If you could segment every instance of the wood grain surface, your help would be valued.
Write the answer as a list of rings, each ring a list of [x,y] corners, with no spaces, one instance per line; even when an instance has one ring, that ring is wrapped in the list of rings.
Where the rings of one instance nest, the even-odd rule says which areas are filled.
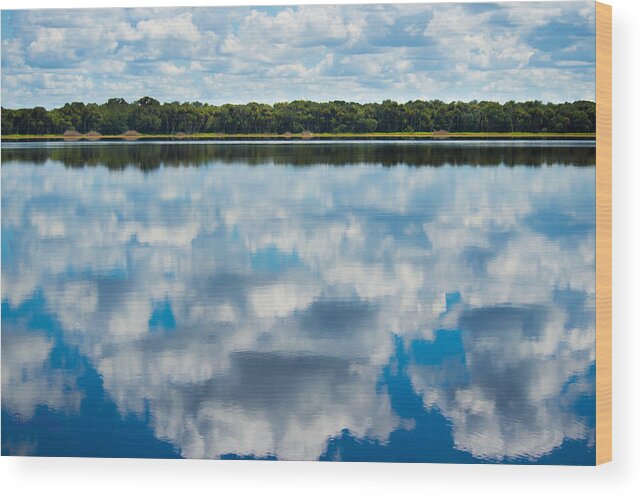
[[[597,123],[596,210],[596,361],[597,367],[596,394],[596,463],[601,464],[612,460],[612,249],[612,227],[611,223],[612,207],[612,44],[612,6],[596,2],[596,87]]]

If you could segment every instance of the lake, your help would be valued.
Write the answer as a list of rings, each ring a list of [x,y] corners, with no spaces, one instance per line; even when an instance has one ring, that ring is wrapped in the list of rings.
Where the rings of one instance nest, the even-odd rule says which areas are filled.
[[[595,453],[595,142],[415,142],[319,143],[2,143],[2,455],[493,463],[594,464]]]

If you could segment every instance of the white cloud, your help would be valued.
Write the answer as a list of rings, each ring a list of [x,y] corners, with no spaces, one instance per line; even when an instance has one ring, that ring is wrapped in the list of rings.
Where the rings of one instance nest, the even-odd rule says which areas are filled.
[[[168,17],[162,17],[154,19],[142,20],[136,24],[136,29],[138,36],[154,40],[163,40],[167,41],[176,40],[180,40],[195,43],[200,42],[201,34],[196,26],[192,23],[192,13],[185,12],[179,15]]]
[[[28,50],[31,56],[40,54],[51,51],[63,50],[64,46],[66,29],[58,28],[41,28],[37,31],[36,38],[29,46]]]
[[[47,108],[78,100],[101,102],[118,95],[132,100],[147,93],[161,100],[197,99],[214,103],[260,101],[269,102],[298,99],[379,101],[390,98],[401,102],[415,98],[520,100],[531,99],[562,101],[593,96],[594,80],[592,46],[594,5],[590,2],[571,2],[567,4],[509,2],[474,8],[466,4],[396,5],[326,5],[250,8],[103,9],[14,11],[4,14],[11,17],[12,30],[11,39],[3,33],[3,104],[8,107],[43,105]],[[575,66],[560,65],[562,51],[574,45],[582,46]],[[53,86],[44,88],[20,75],[30,74],[38,82],[48,73]],[[528,71],[548,70],[547,81],[529,78]],[[85,85],[68,84],[72,76],[84,79]],[[564,37],[551,23],[563,23],[566,28]],[[175,85],[178,74],[182,77],[180,86]]]
[[[594,359],[594,340],[576,341],[574,334],[563,333],[565,315],[558,313],[548,314],[541,309],[526,307],[490,307],[475,311],[461,319],[469,379],[466,384],[440,385],[436,376],[455,377],[461,374],[453,364],[451,372],[428,366],[412,366],[412,380],[415,388],[423,397],[426,409],[437,408],[452,421],[455,446],[478,457],[501,461],[506,458],[525,458],[535,460],[560,446],[565,440],[592,439],[591,427],[567,410],[566,384],[577,376],[582,376]],[[484,312],[494,314],[492,327],[485,327]],[[582,332],[588,337],[593,336],[593,327]],[[591,393],[591,386],[579,384],[586,393]],[[493,386],[498,382],[506,386],[505,390]]]
[[[49,339],[39,335],[24,334],[3,325],[2,342],[2,400],[3,408],[19,422],[26,421],[33,417],[35,410],[38,406],[45,405],[60,412],[70,414],[79,410],[81,397],[76,387],[74,375],[68,372],[48,368],[48,358],[54,343]]]
[[[319,291],[313,287],[296,285],[291,283],[279,283],[279,284],[257,288],[251,291],[249,299],[256,314],[260,319],[285,317],[299,310],[303,310],[311,304]]]

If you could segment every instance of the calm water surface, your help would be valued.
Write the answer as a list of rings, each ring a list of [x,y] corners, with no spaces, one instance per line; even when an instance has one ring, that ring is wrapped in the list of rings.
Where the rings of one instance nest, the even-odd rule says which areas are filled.
[[[2,454],[38,455],[456,462],[593,463],[595,420],[595,150],[593,142],[372,143],[2,144]]]

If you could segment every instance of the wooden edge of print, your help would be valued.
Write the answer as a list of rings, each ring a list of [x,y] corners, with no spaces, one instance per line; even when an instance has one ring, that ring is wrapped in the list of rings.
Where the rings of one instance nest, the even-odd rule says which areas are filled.
[[[612,457],[612,228],[611,224],[612,206],[612,33],[612,6],[596,2],[596,177],[596,465],[611,461]]]

